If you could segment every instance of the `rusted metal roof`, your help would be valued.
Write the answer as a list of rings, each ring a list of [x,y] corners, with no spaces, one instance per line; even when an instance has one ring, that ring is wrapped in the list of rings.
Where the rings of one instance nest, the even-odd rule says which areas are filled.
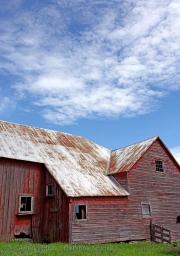
[[[120,185],[118,186],[107,176],[111,152],[108,150],[84,138],[64,133],[26,126],[0,121],[0,157],[10,158],[20,160],[42,163],[46,166],[49,171],[66,194],[66,195],[71,197],[88,196],[126,196],[130,194]]]
[[[121,172],[126,172],[130,170],[131,168],[146,151],[151,145],[158,137],[153,137],[153,138],[137,143],[132,145],[115,150],[112,151],[111,154],[109,170],[108,174],[113,174]]]

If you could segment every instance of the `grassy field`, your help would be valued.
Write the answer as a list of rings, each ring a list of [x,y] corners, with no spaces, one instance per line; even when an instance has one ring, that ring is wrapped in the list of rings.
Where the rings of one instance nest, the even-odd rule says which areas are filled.
[[[13,241],[9,243],[0,242],[0,256],[13,256],[17,255],[17,256],[21,255],[25,256],[28,255],[36,256],[34,255],[48,256],[63,255],[67,256],[71,255],[80,256],[110,256],[108,255],[117,256],[115,255],[122,256],[163,256],[167,255],[172,256],[180,255],[180,244],[176,247],[173,246],[173,244],[157,244],[146,242],[141,242],[134,244],[123,244],[117,243],[109,244],[87,245],[73,245],[58,243],[46,244],[42,244],[32,243],[21,241]]]

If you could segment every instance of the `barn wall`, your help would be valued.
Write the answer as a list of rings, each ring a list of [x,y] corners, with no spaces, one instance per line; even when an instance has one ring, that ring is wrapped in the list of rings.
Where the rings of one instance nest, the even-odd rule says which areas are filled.
[[[44,197],[43,222],[44,223],[43,230],[43,240],[45,241],[56,242],[60,241],[63,242],[68,242],[69,236],[68,222],[69,218],[69,200],[49,172],[46,172],[46,184],[51,184],[53,185],[54,197]]]
[[[129,191],[128,184],[128,173],[127,172],[123,172],[121,173],[115,174],[113,175],[116,180],[118,180],[119,183],[128,191]]]
[[[72,220],[72,243],[93,243],[110,242],[131,240],[142,239],[146,239],[147,235],[146,232],[149,232],[148,228],[145,230],[141,218],[138,216],[134,216],[133,211],[133,205],[129,204],[129,200],[128,197],[95,197],[93,198],[88,198],[74,199],[72,205],[72,213],[73,211]],[[75,220],[75,214],[74,209],[76,204],[86,204],[88,213],[87,220]]]
[[[125,174],[114,175],[118,181],[123,181],[123,186],[127,185],[131,196],[125,197],[104,197],[82,198],[74,198],[71,204],[72,217],[71,221],[72,225],[72,243],[87,243],[110,242],[132,240],[151,239],[150,230],[150,220],[157,224],[162,225],[172,230],[172,237],[173,241],[180,240],[180,226],[176,224],[176,218],[180,213],[180,199],[179,195],[180,187],[180,174],[178,168],[158,141],[155,141],[153,144],[128,174],[127,181]],[[86,204],[88,211],[87,220],[75,220],[75,214],[74,209],[76,204]],[[144,202],[150,202],[152,211],[152,218],[143,218],[142,214],[141,203]],[[165,164],[165,173],[157,173],[155,169],[155,160],[162,160]]]
[[[172,241],[180,240],[180,226],[176,222],[176,218],[180,213],[180,199],[179,195],[180,187],[180,171],[178,167],[166,152],[159,141],[157,139],[152,145],[149,149],[128,174],[129,189],[130,195],[130,203],[133,204],[136,214],[140,214],[137,209],[139,209],[140,203],[146,201],[151,203],[152,217],[152,222],[155,224],[161,225],[168,228],[172,230]],[[164,163],[164,169],[165,167],[164,173],[156,172],[155,165],[155,160],[162,160]]]
[[[0,241],[10,241],[21,226],[25,229],[31,221],[32,225],[33,241],[40,242],[46,239],[57,241],[59,239],[62,241],[68,241],[67,224],[67,220],[62,217],[63,215],[62,209],[66,210],[67,203],[67,199],[66,197],[43,165],[41,164],[29,162],[0,158],[0,195],[1,193],[0,202]],[[23,194],[34,195],[34,208],[33,215],[25,215],[21,216],[18,214],[19,200],[19,195]],[[55,191],[55,197],[53,198],[46,199],[46,193],[45,188],[50,179],[54,183]],[[52,213],[50,209],[54,207],[57,208],[57,212]]]

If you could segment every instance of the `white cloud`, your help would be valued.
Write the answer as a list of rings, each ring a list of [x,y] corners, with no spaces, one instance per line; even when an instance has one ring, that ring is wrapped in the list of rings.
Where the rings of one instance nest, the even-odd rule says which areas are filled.
[[[6,97],[1,97],[0,100],[0,115],[3,115],[6,111],[6,113],[12,110],[13,108],[14,110],[15,104],[10,98]]]
[[[178,147],[173,148],[170,150],[173,155],[179,164],[180,164],[180,146]]]
[[[101,0],[62,1],[51,1],[43,2],[26,9],[22,9],[21,2],[17,1],[15,10],[10,17],[2,19],[2,35],[0,41],[1,55],[0,70],[4,70],[19,77],[19,81],[12,85],[18,94],[24,97],[33,97],[33,103],[40,108],[42,115],[51,122],[62,124],[74,122],[80,118],[100,117],[116,117],[120,115],[126,116],[144,114],[155,108],[158,100],[172,90],[180,90],[180,84],[179,67],[180,43],[180,3],[175,0],[166,0],[160,1],[150,0],[122,1],[120,5],[118,0],[110,1]]]

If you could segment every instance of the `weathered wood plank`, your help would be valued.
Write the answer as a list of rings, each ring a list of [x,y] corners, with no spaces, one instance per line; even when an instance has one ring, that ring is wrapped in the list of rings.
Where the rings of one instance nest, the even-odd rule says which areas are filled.
[[[16,231],[19,230],[19,232],[24,230],[29,230],[30,226],[33,234],[33,238],[36,242],[40,242],[50,237],[52,231],[52,240],[57,242],[58,241],[68,242],[68,199],[56,182],[42,164],[14,160],[10,159],[0,158],[0,190],[1,194],[0,201],[0,241],[9,241],[14,237],[15,231],[15,225],[16,227]],[[33,215],[25,217],[18,215],[18,221],[15,221],[19,206],[19,195],[28,195],[30,194],[34,196],[34,208]],[[50,181],[53,183],[55,193],[54,198],[46,199],[46,195],[45,191],[47,182]],[[53,213],[49,212],[51,208],[57,208],[57,212]]]
[[[177,195],[177,191],[180,191],[180,171],[159,142],[160,141],[155,141],[145,154],[144,154],[128,173],[120,173],[113,176],[124,186],[128,186],[130,194],[127,198],[118,197],[114,198],[109,197],[99,198],[101,197],[85,198],[75,198],[73,204],[88,204],[88,218],[86,222],[72,221],[72,242],[79,242],[89,241],[93,242],[101,240],[118,241],[123,241],[123,238],[128,240],[145,239],[150,240],[152,236],[150,229],[150,223],[151,219],[160,226],[164,226],[172,230],[172,240],[180,240],[180,236],[179,227],[176,223],[176,218],[179,214],[180,210],[176,205],[180,205],[180,199]],[[152,218],[142,218],[141,202],[151,202]],[[165,169],[164,173],[160,173],[156,172],[155,163],[156,158],[157,159],[163,160]],[[164,235],[164,239],[166,239],[167,235]]]

